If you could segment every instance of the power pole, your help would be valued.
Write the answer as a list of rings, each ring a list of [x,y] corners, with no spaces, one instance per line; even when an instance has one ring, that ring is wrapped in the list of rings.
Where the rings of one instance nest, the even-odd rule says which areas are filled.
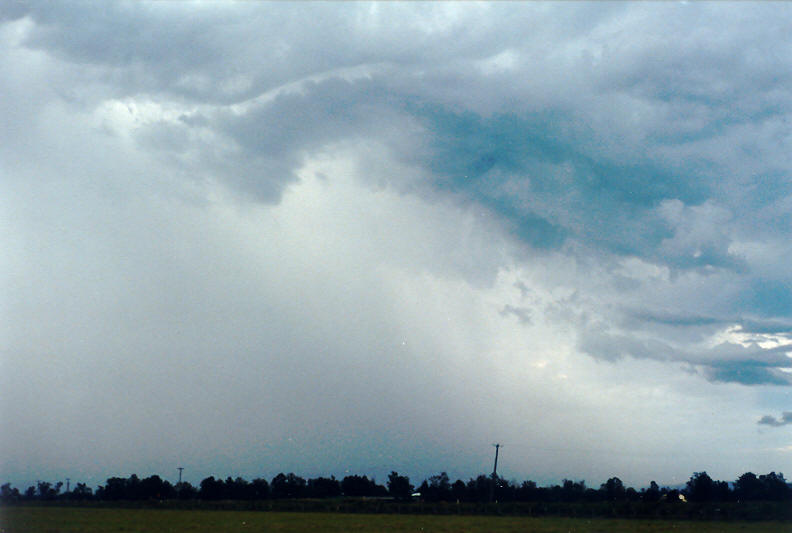
[[[66,480],[66,493],[69,493],[70,482],[70,478],[67,477]]]
[[[493,478],[497,478],[497,471],[498,455],[499,449],[502,445],[498,443],[492,445],[496,448],[496,451],[494,464],[493,475],[492,473]]]
[[[493,472],[491,477],[492,479],[490,485],[490,496],[489,500],[492,501],[494,500],[494,494],[495,486],[497,482],[497,468],[499,448],[500,448],[502,444],[496,443],[492,445],[496,448]]]
[[[181,485],[182,481],[182,471],[185,469],[182,467],[177,467],[177,468],[179,471],[179,479],[178,484]]]

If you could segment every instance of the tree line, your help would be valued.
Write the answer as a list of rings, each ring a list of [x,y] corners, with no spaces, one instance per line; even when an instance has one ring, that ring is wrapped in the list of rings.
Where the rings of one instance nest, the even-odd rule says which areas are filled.
[[[640,490],[625,486],[618,477],[612,477],[596,488],[586,486],[585,482],[566,479],[560,484],[539,487],[534,481],[514,482],[495,476],[480,475],[465,482],[459,478],[453,483],[445,472],[427,478],[416,487],[409,478],[392,470],[384,486],[368,476],[350,475],[339,480],[333,476],[306,479],[292,473],[280,473],[270,480],[259,478],[248,481],[240,477],[223,479],[210,476],[202,480],[198,486],[183,482],[173,484],[157,475],[141,478],[134,474],[126,478],[112,476],[94,490],[82,482],[63,492],[63,482],[53,483],[42,481],[21,491],[7,483],[0,486],[0,501],[7,503],[31,501],[88,501],[203,500],[208,501],[231,500],[320,499],[333,498],[381,498],[407,502],[413,500],[429,502],[540,502],[556,503],[639,502],[647,503],[688,501],[700,503],[737,502],[792,502],[792,488],[780,473],[757,475],[748,471],[733,482],[714,480],[705,472],[695,472],[682,489],[661,487],[654,481]]]

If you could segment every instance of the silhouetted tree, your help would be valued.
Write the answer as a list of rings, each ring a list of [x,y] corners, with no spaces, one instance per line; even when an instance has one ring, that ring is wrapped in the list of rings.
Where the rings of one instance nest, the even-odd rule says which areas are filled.
[[[466,485],[462,480],[458,479],[451,485],[451,490],[452,498],[456,501],[461,501],[466,500]]]
[[[626,499],[626,490],[621,480],[617,477],[612,477],[606,481],[606,483],[602,484],[600,488],[600,492],[603,493],[604,497],[607,501],[620,501]]]
[[[742,475],[735,481],[734,486],[735,497],[740,501],[750,501],[761,500],[763,497],[762,485],[757,476],[751,472],[747,472]]]
[[[467,489],[468,499],[471,501],[487,502],[489,498],[491,485],[493,481],[491,477],[483,474],[478,476],[474,479],[470,479],[467,484]]]
[[[223,481],[219,479],[215,479],[214,476],[210,476],[200,481],[199,497],[204,500],[219,500],[225,498],[225,485]]]
[[[438,475],[432,476],[428,479],[428,485],[425,480],[420,490],[424,498],[428,501],[447,501],[451,500],[451,487],[449,478],[446,472],[442,472]]]
[[[393,497],[399,500],[405,501],[410,499],[413,492],[413,485],[409,482],[409,477],[400,475],[395,471],[391,471],[388,477],[387,486],[389,494]]]
[[[520,501],[539,501],[539,490],[537,486],[536,482],[529,480],[523,482],[517,490],[516,498]]]
[[[661,496],[660,488],[657,483],[653,480],[648,488],[642,491],[641,498],[643,502],[649,503],[653,503],[658,502]]]
[[[127,482],[126,478],[112,477],[106,480],[105,485],[99,486],[96,492],[97,499],[113,501],[125,499],[127,498],[126,489]]]
[[[687,483],[685,491],[687,499],[692,502],[705,502],[728,501],[731,497],[730,490],[726,482],[713,480],[707,473],[703,472],[695,472]]]
[[[54,485],[52,483],[44,481],[38,481],[37,484],[37,495],[39,499],[44,500],[52,500],[56,499],[58,495],[63,484],[62,482],[59,482]]]
[[[665,486],[662,490],[661,500],[663,500],[669,503],[677,503],[682,501],[682,499],[680,491],[676,489],[670,489]]]
[[[20,499],[20,494],[18,489],[12,487],[10,483],[4,483],[0,488],[0,500],[7,503],[17,501]]]
[[[250,483],[241,477],[233,478],[229,476],[224,483],[224,499],[243,500],[250,500],[254,499],[254,494]]]
[[[164,481],[157,475],[153,475],[140,481],[138,489],[138,497],[141,499],[155,499],[160,500],[173,498],[175,495],[175,491],[173,487],[168,481]]]
[[[190,500],[198,498],[199,494],[198,489],[188,482],[181,481],[181,483],[177,483],[175,487],[176,497],[181,500]]]
[[[89,500],[93,498],[92,489],[84,483],[77,483],[74,488],[69,494],[69,499],[74,500]]]
[[[303,496],[306,485],[306,480],[292,473],[286,475],[281,473],[273,478],[270,486],[271,490],[271,494],[273,498],[299,498]]]
[[[313,479],[309,479],[307,483],[307,496],[313,498],[327,498],[340,496],[342,492],[340,483],[333,475],[329,478],[321,477]]]
[[[270,486],[266,479],[259,478],[255,478],[251,483],[251,485],[255,499],[264,499],[269,498],[270,494]]]
[[[498,476],[494,479],[495,487],[494,496],[496,501],[501,502],[507,502],[514,501],[516,497],[517,487],[510,481]]]
[[[353,475],[344,477],[341,483],[341,489],[344,495],[352,497],[375,496],[383,496],[387,495],[387,490],[384,486],[377,485],[373,479],[369,480],[366,476]]]
[[[568,502],[578,502],[583,500],[586,489],[585,482],[583,481],[575,482],[571,480],[564,479],[562,483],[561,492],[561,501]]]
[[[784,478],[783,474],[772,472],[768,474],[759,476],[759,481],[762,486],[762,492],[766,499],[772,501],[783,501],[789,499],[792,495],[792,491]]]

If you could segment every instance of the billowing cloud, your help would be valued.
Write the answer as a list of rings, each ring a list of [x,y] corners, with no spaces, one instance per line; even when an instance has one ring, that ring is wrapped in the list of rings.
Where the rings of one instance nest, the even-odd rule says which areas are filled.
[[[753,471],[779,469],[761,450],[787,446],[744,422],[761,410],[782,408],[792,370],[791,180],[789,9],[787,5],[626,4],[209,4],[11,2],[0,7],[0,115],[1,227],[8,250],[2,261],[2,422],[0,474],[21,479],[63,475],[65,464],[79,465],[88,477],[130,470],[167,472],[176,462],[194,465],[195,473],[257,475],[275,468],[311,473],[404,471],[418,477],[436,469],[464,477],[486,468],[489,442],[508,439],[514,477],[615,476],[641,483],[665,471],[681,477],[705,469],[727,479],[748,463]],[[667,453],[697,441],[709,443],[680,459]],[[596,451],[622,445],[618,458]],[[760,424],[787,423],[767,416]]]

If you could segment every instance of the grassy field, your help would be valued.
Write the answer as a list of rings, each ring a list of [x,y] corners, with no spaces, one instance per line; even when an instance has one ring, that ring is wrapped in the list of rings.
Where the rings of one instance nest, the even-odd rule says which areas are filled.
[[[790,523],[772,522],[713,522],[546,518],[471,516],[389,515],[322,513],[277,513],[267,512],[76,508],[64,507],[0,507],[0,533],[99,533],[112,532],[141,533],[187,532],[194,533],[259,532],[408,532],[466,532],[607,533],[625,533],[629,532],[652,533],[668,532],[681,533],[779,532],[792,530]]]

